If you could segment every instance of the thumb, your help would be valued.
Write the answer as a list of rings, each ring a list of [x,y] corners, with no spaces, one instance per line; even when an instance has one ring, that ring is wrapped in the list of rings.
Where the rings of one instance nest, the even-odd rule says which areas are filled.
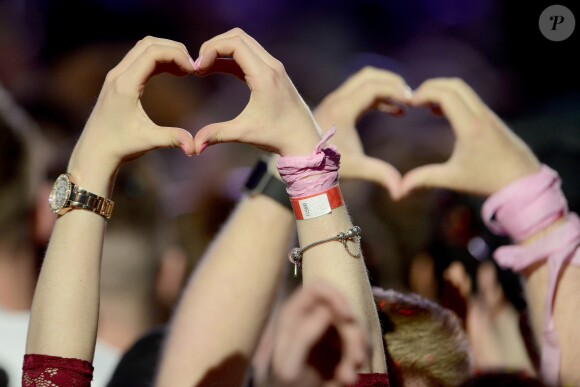
[[[437,187],[444,188],[448,188],[449,173],[447,164],[430,164],[413,169],[405,174],[402,180],[401,186],[400,197],[403,197],[407,195],[412,191],[418,188]]]
[[[194,140],[195,144],[195,151],[199,156],[207,146],[227,142],[234,142],[238,140],[234,133],[234,121],[227,121],[225,122],[213,123],[206,126],[199,130],[195,136]]]
[[[151,140],[153,148],[175,148],[180,147],[186,155],[190,156],[194,154],[195,150],[195,145],[193,139],[193,137],[190,132],[182,128],[172,127],[157,127],[154,131]]]
[[[346,157],[341,163],[340,173],[343,178],[369,181],[380,185],[389,191],[391,198],[396,200],[400,197],[401,175],[398,170],[388,163],[380,159],[365,156],[360,158],[350,158]]]

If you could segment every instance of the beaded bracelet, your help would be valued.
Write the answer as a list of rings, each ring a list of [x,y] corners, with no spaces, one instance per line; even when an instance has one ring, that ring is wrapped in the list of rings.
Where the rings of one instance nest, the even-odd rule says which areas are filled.
[[[315,242],[302,248],[297,247],[290,250],[288,257],[291,263],[294,264],[294,277],[298,277],[298,271],[302,265],[302,260],[304,252],[318,245],[333,241],[338,241],[343,244],[344,247],[348,254],[354,258],[361,258],[360,248],[359,253],[353,254],[349,249],[347,245],[347,241],[354,241],[358,244],[360,242],[361,232],[361,228],[358,226],[354,226],[345,232],[341,232],[337,235],[320,241]]]

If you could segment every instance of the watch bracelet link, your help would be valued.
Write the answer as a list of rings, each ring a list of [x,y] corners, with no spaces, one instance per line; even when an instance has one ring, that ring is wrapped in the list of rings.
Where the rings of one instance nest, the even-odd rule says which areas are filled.
[[[70,198],[70,206],[73,208],[78,208],[88,210],[98,214],[110,220],[114,205],[113,201],[99,196],[79,187],[75,187],[71,193]]]

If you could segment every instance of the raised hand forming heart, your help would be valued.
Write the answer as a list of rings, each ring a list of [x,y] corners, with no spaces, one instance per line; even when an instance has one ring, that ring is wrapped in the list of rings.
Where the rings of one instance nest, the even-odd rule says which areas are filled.
[[[351,77],[324,99],[315,111],[315,116],[322,129],[335,125],[338,129],[332,141],[342,153],[341,178],[373,181],[388,189],[394,199],[400,199],[415,189],[429,187],[450,189],[480,195],[487,196],[513,181],[538,170],[539,162],[529,148],[516,136],[507,127],[480,99],[469,86],[459,79],[428,79],[413,93],[401,77],[388,71],[372,68],[365,68]],[[449,120],[456,137],[456,142],[451,156],[445,163],[422,166],[408,172],[404,177],[390,164],[382,160],[370,157],[365,154],[356,129],[356,122],[365,113],[373,109],[378,109],[397,116],[401,115],[401,106],[418,107],[439,106],[443,115]]]
[[[283,156],[310,154],[320,140],[321,134],[311,112],[291,82],[281,62],[270,55],[261,45],[239,28],[235,28],[204,43],[200,48],[199,57],[195,62],[197,75],[204,75],[214,72],[225,72],[244,79],[251,91],[251,95],[247,106],[237,117],[230,121],[211,124],[199,130],[195,137],[196,149],[199,154],[209,145],[224,142],[240,142],[250,144],[262,149],[277,153]]]
[[[411,101],[411,106],[431,106],[435,104],[439,106],[444,116],[448,119],[457,139],[451,156],[445,163],[422,166],[408,172],[403,179],[400,193],[405,196],[414,189],[422,187],[432,187],[445,188],[485,196],[492,194],[513,181],[540,170],[540,163],[525,143],[519,138],[487,107],[470,87],[460,79],[428,79],[415,91]]]
[[[336,90],[324,99],[315,112],[316,118],[323,128],[337,127],[337,133],[332,140],[343,154],[341,176],[345,178],[369,180],[386,187],[395,199],[405,196],[415,189],[427,187],[446,188],[481,195],[489,195],[514,180],[539,170],[539,162],[527,146],[504,125],[501,121],[463,81],[455,79],[431,79],[423,83],[413,94],[400,76],[384,70],[366,68],[351,77]],[[194,73],[201,76],[216,72],[226,72],[246,81],[252,93],[246,108],[233,120],[209,125],[201,129],[195,136],[195,145],[190,144],[189,135],[184,129],[168,128],[161,130],[148,119],[139,102],[140,94],[136,93],[133,99],[142,118],[134,121],[140,129],[151,127],[150,135],[135,137],[147,140],[146,144],[133,144],[135,149],[119,151],[112,155],[114,169],[122,159],[135,157],[150,148],[180,145],[186,153],[201,153],[206,146],[222,142],[243,142],[283,155],[302,155],[310,153],[320,138],[320,131],[310,111],[292,84],[281,63],[264,50],[255,40],[240,29],[233,29],[202,44],[199,57],[193,66]],[[456,136],[456,141],[452,155],[445,163],[421,166],[407,173],[404,177],[390,164],[365,154],[355,126],[359,118],[366,112],[373,109],[383,110],[394,115],[401,115],[400,105],[416,107],[428,106],[437,105],[450,122]],[[144,85],[150,77],[161,71],[169,71],[181,76],[189,72],[187,50],[179,43],[163,39],[148,37],[137,44],[106,79],[113,87],[102,89],[108,93],[123,91],[116,79],[130,69],[135,74],[133,82]],[[156,56],[154,61],[141,61],[148,65],[142,68],[136,67],[137,59],[145,55]],[[78,144],[94,144],[102,141],[87,139]],[[105,148],[115,152],[116,147],[114,142]],[[98,103],[93,114],[105,108]],[[82,137],[99,132],[86,130]],[[178,65],[173,67],[161,66],[172,62]],[[87,125],[91,127],[92,116]]]
[[[404,80],[398,75],[391,72],[370,67],[366,67],[349,78],[341,86],[324,98],[314,112],[317,121],[321,128],[327,129],[332,126],[336,126],[336,135],[329,141],[336,145],[342,155],[341,162],[340,175],[342,179],[365,180],[379,184],[389,190],[392,198],[396,199],[400,197],[401,183],[401,175],[392,165],[382,160],[368,156],[365,153],[356,126],[358,119],[371,110],[378,109],[397,116],[401,115],[402,110],[398,105],[409,105],[412,95],[411,90]]]

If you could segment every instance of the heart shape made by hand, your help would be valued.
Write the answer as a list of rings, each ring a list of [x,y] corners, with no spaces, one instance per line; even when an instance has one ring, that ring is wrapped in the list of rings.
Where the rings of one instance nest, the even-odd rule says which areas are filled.
[[[356,73],[323,100],[314,113],[320,126],[325,128],[335,124],[337,132],[332,141],[342,154],[341,176],[345,178],[367,180],[377,183],[388,189],[393,199],[402,199],[415,189],[428,187],[449,189],[478,195],[487,196],[520,177],[536,172],[540,167],[539,162],[529,148],[488,108],[471,88],[460,79],[439,78],[425,81],[413,93],[402,77],[389,71],[368,67]],[[429,107],[435,114],[444,116],[449,121],[456,138],[452,153],[447,162],[421,166],[411,170],[403,176],[389,163],[366,155],[356,128],[357,121],[365,113],[371,110],[379,110],[395,116],[402,116],[403,107]]]

